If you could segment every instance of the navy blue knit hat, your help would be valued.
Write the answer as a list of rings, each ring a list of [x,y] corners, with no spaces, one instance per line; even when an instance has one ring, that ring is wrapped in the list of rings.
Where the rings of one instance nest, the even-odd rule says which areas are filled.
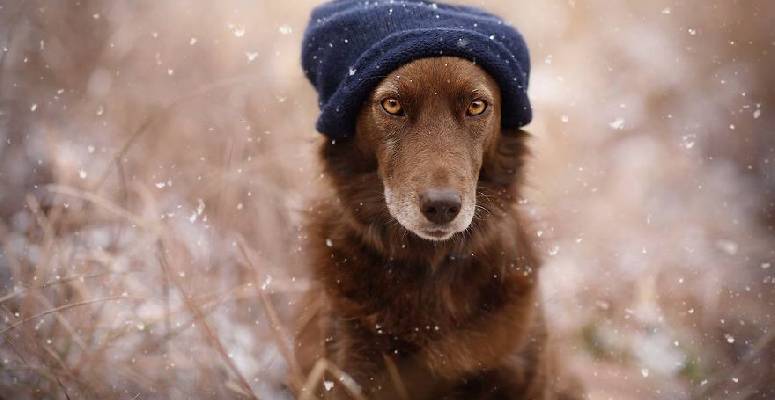
[[[518,31],[499,18],[474,7],[456,6],[413,0],[337,0],[323,4],[313,10],[310,23],[305,32],[302,47],[302,65],[306,75],[318,92],[321,111],[316,129],[334,139],[350,137],[354,134],[356,117],[363,102],[384,77],[402,65],[419,58],[442,56],[454,56],[468,59],[478,64],[492,75],[501,88],[503,101],[502,126],[509,128],[518,128],[530,122],[532,114],[527,92],[530,68],[528,48]]]

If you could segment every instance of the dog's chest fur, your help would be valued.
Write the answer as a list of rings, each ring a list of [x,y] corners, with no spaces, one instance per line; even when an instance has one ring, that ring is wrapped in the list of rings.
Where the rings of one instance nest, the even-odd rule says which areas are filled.
[[[533,286],[533,273],[535,266],[530,266],[525,256],[517,254],[513,248],[491,250],[486,254],[478,254],[466,246],[452,246],[441,244],[425,246],[410,238],[404,238],[402,251],[397,255],[385,254],[363,242],[357,231],[340,223],[347,217],[329,209],[331,218],[319,222],[324,227],[314,241],[318,243],[316,253],[320,255],[316,274],[335,313],[343,319],[357,320],[366,331],[385,337],[388,348],[381,348],[385,352],[393,352],[396,344],[420,346],[491,312],[498,310],[517,293],[530,294]]]

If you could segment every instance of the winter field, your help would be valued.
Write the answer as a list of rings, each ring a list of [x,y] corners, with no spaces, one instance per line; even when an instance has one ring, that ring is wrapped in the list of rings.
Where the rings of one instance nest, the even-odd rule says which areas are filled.
[[[314,155],[322,137],[313,130],[318,102],[300,67],[300,41],[313,1],[0,0],[0,399],[162,399],[237,398],[290,399],[306,381],[291,358],[291,311],[308,286],[300,215],[323,181]],[[775,34],[775,2],[764,0],[486,0],[472,1],[502,15],[522,30],[532,51],[533,157],[528,170],[529,187],[521,205],[535,218],[535,238],[546,260],[541,276],[552,331],[559,341],[561,360],[580,375],[591,400],[775,399]]]

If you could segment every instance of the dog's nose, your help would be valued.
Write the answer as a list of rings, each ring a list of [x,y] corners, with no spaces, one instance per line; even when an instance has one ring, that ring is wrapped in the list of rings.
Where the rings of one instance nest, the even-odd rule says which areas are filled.
[[[460,212],[462,200],[460,195],[456,190],[445,188],[433,188],[426,190],[420,194],[420,205],[422,213],[428,220],[436,224],[446,224],[453,220]]]

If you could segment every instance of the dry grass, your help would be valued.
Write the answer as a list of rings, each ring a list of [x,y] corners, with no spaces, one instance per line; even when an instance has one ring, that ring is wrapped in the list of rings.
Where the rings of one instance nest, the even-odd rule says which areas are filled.
[[[336,366],[323,359],[310,376],[303,376],[292,359],[290,313],[308,286],[303,253],[306,238],[299,222],[306,199],[319,192],[320,172],[313,157],[320,138],[313,129],[317,103],[299,68],[299,43],[312,1],[286,2],[224,1],[217,4],[179,1],[52,2],[19,0],[0,4],[0,397],[80,399],[303,398],[327,372],[356,388]],[[592,399],[775,399],[775,231],[775,112],[774,39],[770,25],[775,9],[768,1],[707,2],[571,1],[519,2],[490,0],[479,2],[507,17],[524,31],[533,51],[534,68],[531,93],[535,103],[530,188],[525,203],[537,221],[536,238],[547,260],[542,277],[553,330],[562,342],[561,355],[582,375]]]

